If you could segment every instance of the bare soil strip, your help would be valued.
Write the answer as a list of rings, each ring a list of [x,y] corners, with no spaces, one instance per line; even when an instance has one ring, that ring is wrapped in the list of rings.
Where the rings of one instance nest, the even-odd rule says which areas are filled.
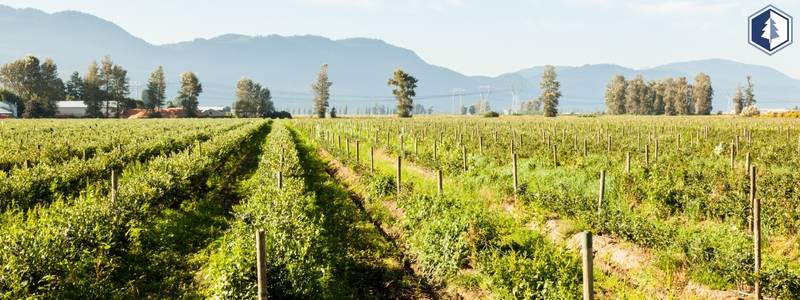
[[[643,288],[643,284],[639,283],[635,274],[647,270],[651,272],[658,272],[659,278],[666,276],[653,265],[653,259],[649,250],[621,240],[615,237],[606,235],[594,235],[593,240],[593,246],[595,263],[604,273],[611,274],[626,281],[630,285],[637,288]],[[544,224],[529,224],[528,229],[537,231],[545,234],[556,244],[565,246],[572,251],[581,252],[581,234],[577,233],[569,235],[565,235],[569,230],[564,221],[559,219],[550,219]],[[750,294],[739,291],[727,291],[715,290],[701,284],[690,281],[674,282],[685,286],[678,298],[683,299],[696,299],[697,297],[711,299],[745,299]],[[403,161],[403,168],[433,180],[437,178],[435,172],[410,161]],[[388,155],[380,149],[375,149],[375,158],[390,161],[397,159]],[[671,297],[666,290],[651,291],[657,299],[666,299]],[[505,208],[508,213],[515,208]]]

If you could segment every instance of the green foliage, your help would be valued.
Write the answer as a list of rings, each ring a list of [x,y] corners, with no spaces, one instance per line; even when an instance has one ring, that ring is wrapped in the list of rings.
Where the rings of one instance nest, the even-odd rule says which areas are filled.
[[[400,69],[394,71],[392,78],[389,79],[387,83],[389,85],[394,86],[393,93],[397,100],[397,113],[399,117],[404,118],[411,117],[413,106],[413,100],[412,98],[416,96],[417,79]]]
[[[267,129],[267,123],[253,123],[218,137],[188,151],[153,158],[146,164],[135,164],[125,169],[120,179],[117,201],[113,202],[100,191],[90,189],[76,198],[60,199],[46,207],[38,206],[25,212],[11,211],[3,213],[0,237],[4,242],[0,250],[0,292],[4,298],[24,298],[42,296],[57,298],[129,298],[137,293],[135,286],[128,285],[138,276],[130,273],[125,258],[147,250],[142,238],[150,229],[145,226],[146,220],[163,208],[178,206],[183,200],[204,192],[206,180],[212,170],[217,169],[226,158],[242,150],[242,145],[262,130]]]
[[[197,117],[198,97],[203,91],[202,85],[196,75],[192,72],[186,72],[181,75],[181,85],[176,100],[184,110],[185,117]]]
[[[311,88],[315,96],[314,101],[314,114],[319,118],[324,118],[327,109],[329,105],[330,94],[329,90],[333,83],[329,81],[327,72],[328,66],[327,64],[323,64],[320,68],[317,78],[316,82],[312,84]]]
[[[557,110],[558,102],[561,96],[560,87],[560,83],[557,81],[555,67],[551,66],[546,66],[544,70],[540,84],[541,93],[539,100],[543,103],[544,109],[544,117],[555,117],[558,112]]]

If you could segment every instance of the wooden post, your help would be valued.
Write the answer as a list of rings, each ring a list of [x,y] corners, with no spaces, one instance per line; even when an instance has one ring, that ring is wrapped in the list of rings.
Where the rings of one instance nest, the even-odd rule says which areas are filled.
[[[553,144],[552,149],[552,153],[554,165],[554,167],[558,167],[558,158],[557,145],[555,144]]]
[[[607,150],[610,155],[612,148],[612,137],[610,133],[607,138]]]
[[[629,174],[630,172],[630,151],[626,152],[625,169],[626,174]]]
[[[478,134],[479,146],[479,154],[482,155],[483,155],[483,139],[481,134]]]
[[[437,170],[438,186],[438,195],[443,195],[443,177],[442,170],[440,169]]]
[[[360,162],[360,144],[359,140],[357,140],[355,141],[356,151],[356,159],[358,165]]]
[[[656,136],[655,141],[654,156],[654,160],[656,161],[658,160],[659,152],[659,140]]]
[[[753,230],[754,252],[754,270],[755,274],[754,295],[754,299],[761,299],[760,273],[761,261],[761,235],[760,212],[760,201],[756,196],[756,167],[752,166],[750,169],[750,190],[749,197],[751,201],[753,209]]]
[[[649,144],[646,144],[645,147],[645,166],[649,166],[649,153],[650,151]]]
[[[118,174],[116,170],[112,170],[111,173],[111,199],[112,203],[116,202],[117,198],[118,190]]]
[[[341,136],[337,134],[338,143],[337,146],[337,150],[341,151],[342,147],[341,142]],[[341,153],[340,151],[339,153]]]
[[[587,147],[587,143],[586,139],[583,139],[583,148],[582,146],[583,150],[583,156],[587,156],[588,152]]]
[[[467,153],[466,146],[462,146],[462,160],[464,172],[466,172],[468,171],[467,158]]]
[[[433,160],[436,161],[437,161],[438,144],[438,140],[436,139],[434,139],[433,150]]]
[[[257,266],[258,293],[258,297],[260,300],[264,300],[268,299],[266,265],[266,255],[265,251],[264,238],[265,234],[263,230],[258,230],[256,236],[256,244]]]
[[[750,170],[751,164],[751,156],[750,152],[748,152],[746,153],[745,162],[745,168],[746,172]]]
[[[599,195],[598,202],[598,212],[602,211],[602,209],[605,197],[605,180],[606,174],[604,169],[600,173]]]
[[[513,187],[515,198],[518,192],[518,181],[517,160],[517,155],[516,153],[512,153],[512,162],[513,170],[512,168],[513,178]]]
[[[282,170],[280,170],[277,172],[277,176],[278,182],[277,181],[278,186],[278,189],[282,189],[283,185],[283,181]]]
[[[373,175],[374,173],[374,147],[372,146],[370,146],[370,171]]]
[[[583,300],[593,300],[593,258],[592,239],[592,235],[590,231],[585,231],[583,237],[582,250],[583,274]]]
[[[350,152],[350,147],[349,138],[345,138],[345,143],[346,147],[345,145],[346,151],[346,157],[349,158]]]
[[[401,191],[401,185],[402,181],[401,174],[401,161],[402,157],[403,156],[399,155],[397,157],[397,165],[396,178],[397,190],[397,194],[399,195]]]

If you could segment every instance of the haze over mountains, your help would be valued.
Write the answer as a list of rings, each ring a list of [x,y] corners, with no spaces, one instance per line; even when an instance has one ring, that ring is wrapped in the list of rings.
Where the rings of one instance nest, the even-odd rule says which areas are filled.
[[[427,63],[412,51],[391,45],[379,40],[360,38],[334,40],[317,36],[249,36],[230,34],[210,39],[201,39],[166,45],[154,45],[132,35],[113,23],[81,12],[63,12],[50,14],[34,9],[17,9],[0,5],[0,62],[5,63],[28,54],[54,59],[58,66],[61,77],[66,79],[74,71],[84,73],[89,63],[107,55],[127,69],[131,80],[132,97],[137,98],[151,72],[159,65],[164,65],[168,80],[168,98],[174,98],[179,75],[182,71],[195,71],[206,90],[200,97],[201,106],[230,106],[234,99],[234,85],[239,78],[246,76],[271,88],[277,108],[308,107],[311,103],[310,85],[322,63],[329,64],[329,75],[333,82],[331,103],[336,106],[348,105],[353,113],[356,108],[378,103],[393,106],[391,91],[385,82],[395,68],[402,68],[419,79],[418,102],[433,107],[438,112],[452,112],[451,89],[464,88],[463,103],[469,104],[486,95],[495,111],[510,107],[512,87],[519,90],[523,101],[538,96],[538,82],[543,67],[535,67],[493,77],[464,75],[449,69]],[[613,75],[620,74],[630,78],[640,74],[649,79],[684,76],[693,81],[695,74],[702,71],[710,75],[715,89],[714,110],[728,110],[730,99],[737,85],[743,84],[748,73],[753,76],[759,106],[763,108],[780,108],[800,105],[800,81],[771,68],[725,60],[710,59],[669,64],[647,69],[637,70],[609,64],[587,65],[577,67],[557,66],[558,77],[562,85],[561,111],[599,111],[604,109],[603,93],[606,85]]]

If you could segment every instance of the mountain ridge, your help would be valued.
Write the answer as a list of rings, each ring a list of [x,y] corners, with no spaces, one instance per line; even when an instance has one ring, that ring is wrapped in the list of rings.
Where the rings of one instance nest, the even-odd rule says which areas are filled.
[[[0,40],[8,42],[0,50],[0,63],[5,63],[28,54],[54,59],[59,67],[60,76],[65,79],[74,71],[84,73],[89,63],[107,55],[128,70],[131,78],[132,97],[138,97],[150,73],[159,65],[164,66],[168,80],[168,94],[174,98],[179,74],[191,70],[198,74],[206,90],[200,98],[202,105],[216,106],[229,105],[233,102],[235,82],[242,77],[248,77],[270,87],[276,106],[286,108],[309,107],[311,102],[310,86],[321,64],[327,63],[332,81],[332,105],[362,107],[375,104],[393,106],[391,91],[385,82],[395,68],[402,68],[419,79],[418,102],[442,112],[455,111],[450,93],[455,88],[465,88],[463,102],[468,105],[482,96],[487,98],[496,110],[511,106],[512,88],[521,90],[521,100],[538,96],[538,79],[543,67],[537,66],[494,76],[468,76],[446,67],[429,63],[412,50],[390,44],[380,39],[358,37],[333,39],[317,35],[247,35],[231,33],[214,37],[157,45],[135,36],[114,23],[86,13],[74,11],[48,13],[33,9],[18,9],[0,4],[0,26],[9,30],[0,31]],[[800,81],[769,67],[746,64],[724,59],[713,58],[663,64],[650,68],[634,69],[615,64],[587,64],[580,66],[556,66],[564,97],[560,106],[562,111],[596,111],[604,109],[603,98],[604,88],[613,75],[621,74],[628,78],[641,74],[648,80],[684,76],[692,81],[697,72],[703,71],[711,76],[715,91],[714,110],[726,110],[729,99],[737,85],[744,84],[746,74],[752,74],[756,85],[756,94],[764,107],[788,107],[800,104]],[[492,86],[491,93],[480,93],[485,86]]]

